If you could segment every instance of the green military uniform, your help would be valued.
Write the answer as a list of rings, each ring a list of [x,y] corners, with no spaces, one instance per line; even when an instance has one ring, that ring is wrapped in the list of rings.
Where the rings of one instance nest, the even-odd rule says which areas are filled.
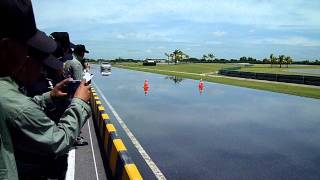
[[[7,124],[4,120],[3,114],[1,112],[0,114],[0,179],[9,179],[16,180],[18,179],[16,166],[15,159],[13,152],[13,148],[11,140],[10,133],[8,129]],[[0,103],[0,111],[3,109]]]
[[[83,74],[83,67],[81,63],[75,55],[73,55],[73,59],[71,60],[66,61],[64,68],[65,73],[67,77],[69,76],[73,78],[75,80],[82,80]]]
[[[20,161],[29,163],[26,159],[32,160],[30,163],[37,162],[37,159],[44,160],[48,157],[56,157],[67,153],[74,143],[75,139],[79,134],[81,128],[89,117],[91,110],[89,105],[85,102],[77,98],[73,98],[69,107],[62,116],[58,124],[56,124],[46,116],[45,111],[49,108],[54,107],[54,101],[51,97],[49,92],[42,95],[31,98],[28,97],[19,92],[18,85],[9,77],[2,77],[0,80],[0,111],[1,133],[1,149],[0,169],[4,163],[8,169],[7,169],[10,180],[15,171],[15,165],[13,153],[9,134],[5,127],[7,127],[10,132],[17,163],[19,165]],[[0,173],[4,172],[6,170],[1,170]]]

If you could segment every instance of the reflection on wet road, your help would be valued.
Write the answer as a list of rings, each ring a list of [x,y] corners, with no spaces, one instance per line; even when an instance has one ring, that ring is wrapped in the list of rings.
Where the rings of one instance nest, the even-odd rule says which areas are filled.
[[[199,91],[199,81],[169,77],[148,73],[139,72],[114,68],[111,76],[100,76],[97,66],[96,68],[94,81],[98,86],[157,165],[168,179],[316,179],[320,177],[320,121],[319,100],[263,91],[205,82],[205,87],[201,95]],[[148,80],[148,95],[144,91],[144,80]]]

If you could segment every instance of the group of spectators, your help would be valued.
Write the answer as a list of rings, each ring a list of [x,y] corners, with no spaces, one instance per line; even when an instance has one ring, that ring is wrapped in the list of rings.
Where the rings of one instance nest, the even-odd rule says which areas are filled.
[[[82,145],[86,143],[79,135],[82,127],[91,114],[91,110],[88,103],[90,96],[90,85],[82,79],[84,72],[89,70],[89,66],[85,63],[84,58],[85,53],[89,53],[83,45],[75,45],[71,43],[67,32],[53,32],[49,36],[37,29],[32,6],[31,0],[0,0],[0,73],[0,179],[64,179],[67,168],[67,155],[69,151],[75,144]],[[73,95],[66,91],[68,84],[72,80],[82,80]]]

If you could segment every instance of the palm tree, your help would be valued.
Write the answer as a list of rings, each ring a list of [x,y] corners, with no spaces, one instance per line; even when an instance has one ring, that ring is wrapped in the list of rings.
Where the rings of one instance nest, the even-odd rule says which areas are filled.
[[[172,53],[172,57],[176,65],[176,63],[183,60],[184,59],[190,58],[189,57],[189,56],[181,51],[182,50],[177,49]]]
[[[178,59],[181,61],[189,58],[189,55],[188,55],[180,50],[179,49]]]
[[[280,67],[281,69],[281,65],[284,63],[285,57],[284,55],[280,55],[278,59],[279,65],[280,63]]]
[[[206,61],[208,57],[205,53],[202,57],[202,59]]]
[[[169,60],[170,54],[166,53],[165,52],[165,57],[166,55],[168,59],[168,63],[169,65]]]
[[[188,56],[190,55],[185,54],[184,53],[184,58],[187,59],[191,58]],[[189,62],[188,60],[187,62]]]
[[[277,59],[272,53],[270,56],[270,63],[272,69],[272,65],[276,63]]]
[[[212,60],[216,57],[214,55],[210,53],[209,55],[208,53],[208,57],[211,59],[209,60]]]
[[[172,53],[173,55],[173,59],[175,63],[176,65],[179,59],[180,50],[178,49],[177,49]]]
[[[171,60],[172,62],[174,58],[174,54],[172,53],[170,54]]]
[[[293,61],[291,57],[290,56],[286,56],[288,57],[285,57],[285,61],[287,65],[287,69],[289,64],[292,64]]]

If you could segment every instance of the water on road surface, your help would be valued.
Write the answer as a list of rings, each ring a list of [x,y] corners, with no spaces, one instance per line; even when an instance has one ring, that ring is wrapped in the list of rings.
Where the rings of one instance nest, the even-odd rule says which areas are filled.
[[[104,94],[153,160],[168,179],[318,179],[320,175],[320,106],[319,100],[226,85],[204,82],[204,90],[200,95],[198,87],[199,81],[175,78],[154,74],[113,68],[111,76],[101,76],[98,71],[98,67],[94,67],[94,81]],[[147,78],[149,87],[147,95],[144,91],[144,82]]]

